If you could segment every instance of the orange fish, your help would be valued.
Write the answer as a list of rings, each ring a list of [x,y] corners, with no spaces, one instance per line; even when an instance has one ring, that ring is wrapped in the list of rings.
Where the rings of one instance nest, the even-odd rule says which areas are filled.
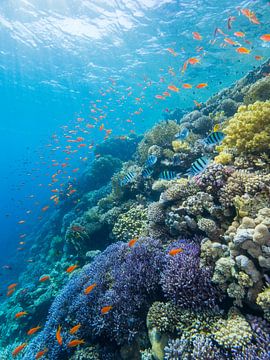
[[[188,59],[188,63],[192,65],[199,63],[201,61],[199,59],[194,57],[195,58],[190,58]]]
[[[69,346],[69,348],[77,346],[85,343],[85,342],[84,340],[74,339],[75,340],[71,340],[67,345],[68,348]]]
[[[50,276],[48,275],[44,275],[46,276],[42,276],[39,280],[39,282],[45,282],[49,280],[50,280]]]
[[[166,92],[163,92],[163,95],[167,97],[170,97],[171,95],[168,91],[164,91]]]
[[[236,46],[234,45],[239,45],[239,43],[232,40],[233,39],[228,38],[224,38],[224,42],[228,43],[228,44],[232,45]]]
[[[137,240],[137,238],[135,238],[131,239],[128,243],[128,246],[131,247],[132,247],[136,244]]]
[[[270,34],[265,34],[261,36],[260,39],[266,42],[269,42],[270,40]]]
[[[181,86],[185,89],[191,89],[192,87],[192,85],[187,83],[185,83]]]
[[[183,249],[181,248],[175,248],[177,249],[172,249],[169,251],[169,255],[174,256],[179,253],[183,252]]]
[[[262,60],[263,58],[263,57],[258,55],[254,57],[256,58],[254,59],[258,60]]]
[[[8,296],[6,297],[9,297],[14,293],[15,289],[14,287],[13,289],[9,290],[6,295]]]
[[[168,89],[175,92],[179,92],[179,88],[174,85],[170,85],[169,84]]]
[[[8,286],[8,290],[14,289],[18,284],[19,283],[14,283]]]
[[[198,40],[202,40],[202,36],[197,32],[192,32],[193,36],[194,39]]]
[[[46,348],[40,351],[36,354],[35,359],[39,359],[48,352],[48,350],[50,349]]]
[[[43,212],[47,211],[49,208],[48,204],[46,207],[45,205],[42,209]]]
[[[28,329],[27,335],[32,335],[36,333],[41,327],[42,326],[38,326],[33,328],[32,327],[29,331]]]
[[[59,325],[57,330],[56,333],[56,337],[57,341],[60,346],[62,345],[63,341],[61,334],[61,326]]]
[[[112,306],[106,306],[101,309],[101,314],[107,314],[112,308]]]
[[[200,89],[208,86],[208,84],[206,83],[201,83],[197,85],[196,88]]]
[[[27,346],[27,343],[24,343],[20,345],[15,348],[12,353],[12,356],[15,357]]]
[[[238,37],[244,37],[245,35],[245,33],[238,31],[239,32],[234,32],[234,35]]]
[[[193,100],[193,101],[195,105],[196,106],[200,108],[200,107],[203,105],[195,100]]]
[[[158,99],[163,99],[165,98],[161,95],[155,95],[155,98]]]
[[[74,265],[72,265],[68,267],[66,271],[68,273],[72,273],[77,267],[78,269],[78,265],[76,264]]]
[[[101,132],[104,128],[104,124],[102,124],[99,128],[99,129]]]
[[[85,289],[84,290],[84,294],[87,295],[95,288],[97,284],[95,283],[92,284]]]
[[[79,329],[81,326],[81,324],[78,324],[76,325],[70,329],[69,333],[72,334],[76,333]]]
[[[15,317],[16,319],[21,317],[28,314],[27,313],[26,311],[21,311],[17,313],[16,312]]]
[[[167,52],[168,50],[173,56],[177,56],[177,53],[173,50],[175,49],[169,48],[167,48]]]
[[[236,53],[237,52],[241,54],[248,54],[252,51],[251,50],[244,47],[240,47],[236,49]]]
[[[186,71],[188,64],[188,60],[184,62],[181,72],[184,73]]]
[[[252,23],[256,24],[260,24],[260,23],[256,16],[254,12],[253,12],[249,9],[248,9],[245,8],[240,10],[242,14],[248,18]]]

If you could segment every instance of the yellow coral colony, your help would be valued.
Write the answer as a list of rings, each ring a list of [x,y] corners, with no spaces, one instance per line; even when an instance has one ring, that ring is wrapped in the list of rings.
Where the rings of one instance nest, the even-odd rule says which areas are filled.
[[[247,154],[252,152],[254,154],[270,150],[270,101],[261,102],[257,100],[254,104],[240,106],[237,113],[229,120],[228,124],[224,130],[226,136],[221,145],[217,147],[217,148],[220,153],[215,159],[216,162],[224,163],[231,158],[227,155],[232,151],[238,155],[243,153]]]

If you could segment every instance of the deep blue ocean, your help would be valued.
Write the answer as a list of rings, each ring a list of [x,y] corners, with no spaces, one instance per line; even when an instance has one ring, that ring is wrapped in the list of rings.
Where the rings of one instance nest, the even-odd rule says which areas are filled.
[[[261,35],[270,33],[270,3],[265,0],[249,1],[217,0],[110,0],[56,0],[1,0],[0,5],[0,137],[0,161],[1,175],[0,198],[0,249],[1,285],[5,286],[16,278],[26,265],[27,251],[31,245],[27,241],[28,235],[34,236],[35,231],[53,212],[58,205],[51,197],[71,180],[77,177],[92,160],[94,147],[106,137],[117,136],[129,136],[133,133],[142,134],[176,107],[186,112],[196,108],[195,102],[203,103],[211,96],[222,89],[229,86],[265,61],[270,56],[270,43],[260,40]],[[254,24],[240,12],[244,7],[254,11],[260,23]],[[187,69],[182,68],[190,57],[199,60],[196,64],[188,64]],[[235,50],[240,46],[252,51],[243,55]],[[184,89],[182,84],[192,84],[192,89]],[[170,85],[175,86],[179,91],[168,91]],[[231,39],[235,44],[224,42],[225,37]],[[200,39],[195,39],[194,32],[199,33]],[[234,35],[235,32],[243,32],[243,36]],[[195,88],[199,84],[208,84],[201,88]]]

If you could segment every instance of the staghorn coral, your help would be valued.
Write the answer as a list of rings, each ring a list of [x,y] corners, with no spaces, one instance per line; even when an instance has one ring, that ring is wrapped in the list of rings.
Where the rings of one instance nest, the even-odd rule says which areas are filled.
[[[270,100],[270,81],[269,77],[265,77],[250,85],[248,89],[246,92],[246,88],[242,89],[245,94],[244,99],[244,103],[247,104],[245,105],[254,103],[256,101],[263,101]]]
[[[161,275],[161,285],[166,298],[181,307],[193,309],[198,309],[213,306],[218,302],[218,298],[220,294],[217,288],[211,284],[211,270],[207,268],[200,268],[199,246],[194,243],[181,240],[171,244],[167,250],[168,252],[173,248],[181,248],[182,252],[178,253],[175,257],[168,254],[165,258],[165,262],[164,269]]]
[[[256,101],[254,104],[246,106],[240,106],[237,112],[232,119],[229,120],[228,124],[224,129],[226,136],[222,143],[218,148],[221,155],[225,152],[233,149],[235,154],[257,153],[270,151],[270,125],[269,121],[270,113],[270,101],[262,102]],[[220,155],[216,157],[217,162]]]
[[[145,234],[147,225],[147,209],[142,206],[143,205],[139,205],[129,209],[127,212],[120,214],[118,218],[113,227],[112,232],[116,239],[123,239],[127,241],[135,237],[139,237],[141,235]]]
[[[161,122],[156,125],[150,130],[145,134],[143,140],[139,143],[137,151],[141,162],[144,163],[149,155],[148,151],[151,146],[156,145],[162,148],[166,147],[171,145],[171,144],[174,139],[175,134],[179,133],[179,125],[175,122],[171,120],[164,122],[166,121]]]

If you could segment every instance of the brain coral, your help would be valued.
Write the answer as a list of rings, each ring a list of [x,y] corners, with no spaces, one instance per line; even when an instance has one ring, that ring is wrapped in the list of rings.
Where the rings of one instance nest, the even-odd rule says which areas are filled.
[[[270,149],[270,101],[260,102],[262,101],[256,101],[255,103],[247,106],[240,106],[237,113],[229,120],[228,124],[223,130],[226,136],[222,143],[218,148],[220,154],[216,159],[218,160],[221,155],[232,150],[237,154],[246,153],[259,153]]]

